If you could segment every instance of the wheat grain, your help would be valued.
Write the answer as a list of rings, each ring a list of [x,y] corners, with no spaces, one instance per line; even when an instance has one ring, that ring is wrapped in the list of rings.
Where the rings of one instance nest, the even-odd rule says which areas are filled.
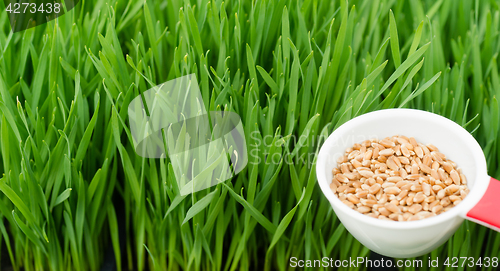
[[[330,187],[338,196],[341,201],[354,210],[371,217],[385,220],[402,221],[414,221],[438,215],[448,210],[462,201],[469,192],[465,176],[455,162],[448,160],[444,154],[435,146],[431,144],[424,145],[416,141],[414,137],[394,136],[378,140],[369,140],[355,144],[350,148],[337,160],[339,166],[332,170],[333,178]]]

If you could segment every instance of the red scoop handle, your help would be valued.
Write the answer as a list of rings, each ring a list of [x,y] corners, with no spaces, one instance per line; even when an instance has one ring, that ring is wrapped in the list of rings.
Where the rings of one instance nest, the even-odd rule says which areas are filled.
[[[493,178],[491,178],[487,189],[484,195],[481,199],[466,215],[467,219],[471,220],[485,226],[500,232],[500,181]]]

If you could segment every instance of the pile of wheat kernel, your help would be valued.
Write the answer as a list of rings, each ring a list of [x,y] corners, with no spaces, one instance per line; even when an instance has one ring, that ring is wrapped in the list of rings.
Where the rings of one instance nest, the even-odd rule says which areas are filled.
[[[356,143],[353,147],[347,149],[344,155],[337,160],[339,167],[332,169],[333,177],[330,188],[344,204],[361,213],[378,219],[397,221],[409,221],[418,220],[438,215],[450,209],[461,202],[469,192],[466,179],[454,161],[449,160],[432,144],[424,145],[416,141],[413,137],[399,136],[393,136],[379,140],[375,139],[367,140],[360,144]]]

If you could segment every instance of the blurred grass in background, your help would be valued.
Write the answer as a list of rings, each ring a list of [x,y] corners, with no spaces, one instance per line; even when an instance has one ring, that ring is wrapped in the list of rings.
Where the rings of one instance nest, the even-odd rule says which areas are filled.
[[[491,176],[500,177],[499,109],[500,81],[497,56],[500,49],[500,7],[497,1],[397,1],[393,0],[357,1],[195,1],[83,1],[71,12],[45,25],[15,34],[11,33],[6,12],[0,14],[0,144],[1,204],[2,267],[12,266],[16,270],[98,270],[102,264],[104,251],[110,246],[115,250],[117,270],[262,270],[289,270],[289,258],[320,259],[324,256],[339,259],[368,256],[369,252],[346,231],[317,187],[314,170],[314,155],[325,138],[337,127],[351,118],[373,110],[396,107],[418,108],[448,117],[468,129],[481,144],[487,159]],[[169,159],[144,159],[135,154],[128,127],[127,106],[133,98],[153,86],[190,73],[196,73],[205,106],[210,110],[233,110],[243,118],[250,161],[247,168],[230,181],[186,197],[180,195]],[[500,234],[466,221],[449,241],[422,259],[441,257],[500,257]],[[118,226],[126,232],[126,245],[120,248]],[[117,209],[125,213],[124,221],[117,221]]]

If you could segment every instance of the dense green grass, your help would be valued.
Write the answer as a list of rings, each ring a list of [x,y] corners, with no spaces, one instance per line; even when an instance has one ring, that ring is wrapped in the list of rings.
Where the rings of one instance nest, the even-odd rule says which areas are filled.
[[[83,1],[71,12],[45,25],[15,34],[11,33],[6,12],[0,13],[0,171],[4,174],[0,182],[0,228],[3,254],[8,255],[1,265],[26,270],[98,270],[103,261],[103,253],[109,245],[114,248],[118,270],[244,270],[251,269],[286,270],[291,256],[306,259],[364,257],[370,252],[353,238],[340,223],[316,185],[314,157],[323,139],[345,121],[364,113],[384,108],[403,107],[423,109],[448,117],[469,130],[483,147],[491,176],[500,177],[499,107],[500,85],[497,56],[500,49],[500,7],[496,1],[413,1],[378,0],[372,1],[219,1],[142,1]],[[190,73],[196,73],[206,109],[236,111],[243,119],[249,155],[248,167],[232,180],[186,197],[180,195],[169,159],[144,159],[135,154],[128,125],[127,106],[134,97],[153,86]],[[426,257],[500,257],[500,234],[466,221],[450,240]],[[126,244],[121,252],[118,237],[118,223],[126,232]],[[115,210],[124,207],[124,223],[117,222]],[[294,158],[292,164],[279,157]]]

